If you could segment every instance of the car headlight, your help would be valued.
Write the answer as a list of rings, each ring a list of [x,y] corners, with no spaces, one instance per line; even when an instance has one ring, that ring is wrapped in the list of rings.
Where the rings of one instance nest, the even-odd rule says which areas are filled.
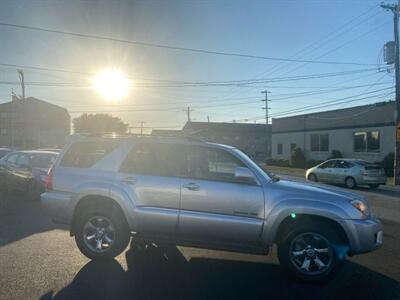
[[[370,214],[369,208],[367,204],[360,200],[354,200],[350,201],[351,205],[359,211],[366,216],[369,216]]]

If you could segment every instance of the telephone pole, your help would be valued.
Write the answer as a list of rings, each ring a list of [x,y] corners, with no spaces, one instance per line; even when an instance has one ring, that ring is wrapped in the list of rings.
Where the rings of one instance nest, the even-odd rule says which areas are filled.
[[[400,4],[400,0],[399,0],[397,4],[382,4],[381,7],[387,10],[392,11],[394,19],[394,27],[395,57],[395,63],[394,61],[395,69],[395,93],[396,103],[395,126],[395,148],[394,171],[394,179],[395,185],[400,185],[400,76],[399,53],[399,27],[398,29],[399,22]]]
[[[265,111],[266,127],[266,158],[270,158],[271,154],[271,136],[268,124],[269,122],[269,109],[268,102],[271,100],[268,100],[268,93],[270,93],[269,91],[265,90],[260,93],[265,94],[265,99],[260,101],[265,102],[265,107],[261,108],[266,110]]]
[[[187,116],[187,121],[190,122],[191,122],[191,116],[190,114],[193,110],[189,105],[186,110],[185,109]]]
[[[143,125],[147,122],[143,121],[138,122],[140,125],[140,135],[143,136]]]

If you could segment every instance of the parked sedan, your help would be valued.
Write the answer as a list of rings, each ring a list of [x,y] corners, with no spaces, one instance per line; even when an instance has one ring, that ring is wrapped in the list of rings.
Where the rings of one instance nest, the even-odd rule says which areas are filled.
[[[378,165],[363,160],[353,159],[331,159],[311,168],[306,171],[306,178],[310,181],[319,181],[328,183],[345,184],[345,186],[352,189],[359,185],[367,185],[371,188],[377,188],[381,185],[386,184],[386,177],[384,169]]]
[[[56,159],[58,153],[46,151],[19,151],[15,152],[12,152],[0,159],[0,188],[11,190],[18,190],[26,193],[33,198],[39,198],[40,193],[44,191],[44,180],[48,170]]]

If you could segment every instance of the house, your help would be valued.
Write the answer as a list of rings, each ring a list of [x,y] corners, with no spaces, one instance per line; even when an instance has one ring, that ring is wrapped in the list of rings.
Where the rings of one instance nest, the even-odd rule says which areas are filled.
[[[254,159],[260,161],[266,160],[267,142],[270,143],[270,139],[266,136],[270,136],[271,128],[269,124],[266,130],[266,124],[231,123],[207,122],[187,122],[182,130],[182,135],[187,136],[196,137],[211,142],[225,144],[233,146],[241,150]]]
[[[9,147],[26,149],[31,148],[57,147],[62,146],[65,142],[65,137],[70,134],[70,116],[67,110],[61,107],[36,98],[30,97],[23,99],[13,96],[12,101],[0,104],[0,145]]]
[[[380,161],[389,153],[394,151],[395,143],[395,124],[394,119],[395,105],[394,101],[378,103],[322,112],[299,115],[281,118],[273,118],[272,123],[272,157],[275,159],[289,159],[292,148],[299,147],[304,151],[307,160],[326,160],[330,155],[332,150],[339,150],[344,157],[364,159],[370,161]]]

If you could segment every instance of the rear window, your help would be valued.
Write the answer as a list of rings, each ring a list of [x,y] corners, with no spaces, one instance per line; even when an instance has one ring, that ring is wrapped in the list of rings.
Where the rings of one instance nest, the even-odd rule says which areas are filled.
[[[50,154],[33,154],[35,155],[31,155],[31,163],[33,168],[50,168],[53,163],[54,163],[56,159],[56,155]]]
[[[65,154],[61,161],[60,165],[65,167],[88,168],[92,167],[95,164],[118,147],[119,143],[115,141],[81,141],[83,142],[78,142],[72,145]]]

